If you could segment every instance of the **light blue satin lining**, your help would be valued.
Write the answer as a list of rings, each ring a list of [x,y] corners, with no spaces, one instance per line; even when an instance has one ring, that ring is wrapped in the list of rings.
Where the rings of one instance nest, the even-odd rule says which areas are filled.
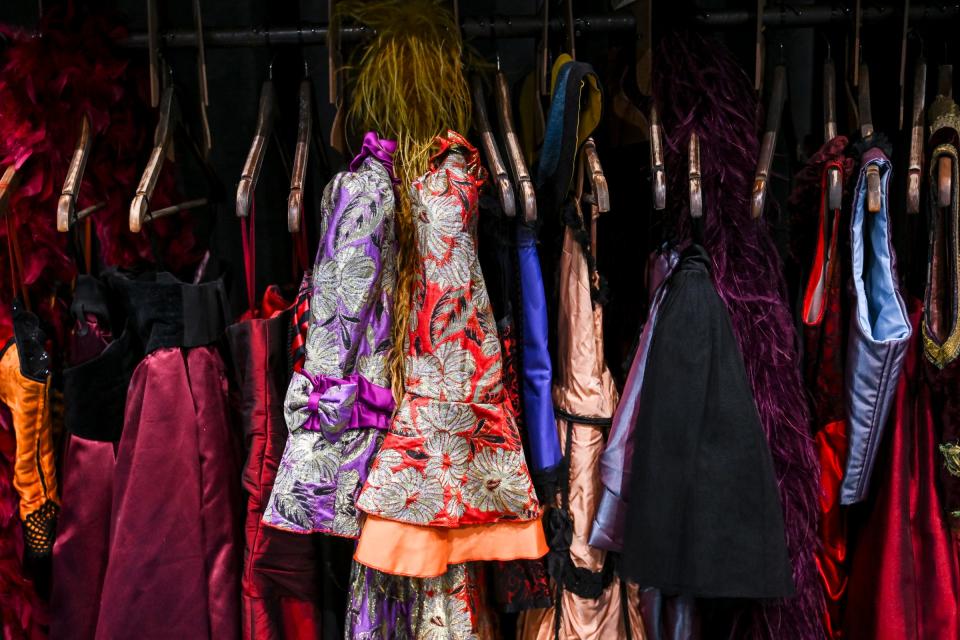
[[[897,286],[894,282],[888,234],[889,220],[888,184],[891,172],[889,160],[881,159],[867,163],[878,165],[881,182],[881,210],[876,213],[866,212],[866,170],[862,171],[856,189],[852,225],[861,231],[852,233],[852,255],[854,283],[857,291],[857,315],[861,330],[874,341],[883,342],[901,340],[911,334],[909,320],[898,299]],[[866,246],[865,237],[869,239],[870,247]]]
[[[862,501],[867,495],[874,465],[892,403],[907,347],[912,331],[906,307],[899,293],[890,230],[888,186],[891,171],[889,162],[878,148],[866,152],[854,196],[851,226],[851,242],[856,311],[852,316],[848,342],[845,377],[849,447],[844,476],[840,489],[840,503],[847,505]],[[881,179],[881,210],[876,213],[866,212],[866,170],[871,163],[879,167]]]

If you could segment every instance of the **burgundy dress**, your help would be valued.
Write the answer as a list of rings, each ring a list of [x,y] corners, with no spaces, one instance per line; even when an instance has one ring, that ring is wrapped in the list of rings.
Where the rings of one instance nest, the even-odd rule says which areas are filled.
[[[53,553],[53,586],[51,596],[51,636],[83,640],[95,637],[99,605],[108,554],[114,472],[117,447],[122,431],[127,390],[132,373],[142,355],[132,327],[127,325],[122,313],[111,313],[111,308],[123,303],[103,282],[88,276],[79,276],[71,309],[76,319],[67,351],[67,366],[63,372],[66,439],[62,468],[63,503]]]
[[[228,639],[240,637],[239,450],[228,420],[227,385],[223,361],[213,344],[222,334],[226,320],[227,300],[220,280],[192,286],[162,272],[135,280],[115,275],[111,284],[121,292],[147,354],[135,369],[128,390],[125,417],[113,476],[109,546],[95,637],[99,639],[196,638]]]
[[[909,304],[911,322],[915,330],[909,344],[902,373],[899,379],[889,420],[888,435],[881,447],[878,464],[885,472],[878,476],[873,499],[859,537],[854,541],[847,600],[845,637],[851,640],[925,640],[935,638],[958,638],[959,630],[957,562],[955,546],[948,529],[936,478],[940,460],[936,451],[938,413],[924,371],[920,330],[920,304],[914,299]]]

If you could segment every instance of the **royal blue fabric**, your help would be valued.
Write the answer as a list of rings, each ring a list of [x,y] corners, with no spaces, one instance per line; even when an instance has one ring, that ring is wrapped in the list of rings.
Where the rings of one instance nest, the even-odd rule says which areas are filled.
[[[557,76],[546,125],[543,143],[535,178],[537,186],[541,186],[556,173],[560,158],[564,128],[564,104],[566,100],[566,88],[570,73],[573,68],[573,63],[571,62],[562,66]]]
[[[551,392],[552,382],[552,368],[548,348],[547,308],[537,246],[535,231],[526,225],[517,224],[518,259],[522,305],[522,396],[525,426],[530,449],[530,457],[534,471],[541,471],[557,467],[562,457]]]

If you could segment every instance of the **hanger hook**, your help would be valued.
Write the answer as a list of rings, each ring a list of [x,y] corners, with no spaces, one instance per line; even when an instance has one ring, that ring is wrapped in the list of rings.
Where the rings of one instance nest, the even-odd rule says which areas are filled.
[[[305,55],[303,59],[304,73],[304,78],[310,77],[309,76],[309,65],[306,57]]]
[[[925,40],[915,28],[911,28],[908,32],[908,38],[912,38],[916,39],[919,44],[919,56],[921,59],[925,58]]]
[[[500,54],[497,50],[496,57],[497,71],[499,72],[501,69],[501,63]]]
[[[274,62],[276,58],[276,54],[274,54],[271,58],[271,59],[268,66],[268,79],[272,81],[273,79],[273,72]]]
[[[826,61],[832,62],[832,46],[829,37],[825,34],[821,32],[820,34],[824,41],[826,48]]]

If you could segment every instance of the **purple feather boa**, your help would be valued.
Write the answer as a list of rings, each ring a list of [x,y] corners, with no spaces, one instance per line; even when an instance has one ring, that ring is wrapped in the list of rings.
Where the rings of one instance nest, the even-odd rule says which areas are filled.
[[[654,67],[654,91],[665,134],[668,193],[678,238],[690,238],[687,171],[687,146],[691,133],[696,132],[700,139],[704,209],[702,242],[712,257],[714,282],[728,309],[773,458],[784,515],[786,536],[797,592],[794,597],[765,604],[746,605],[736,614],[731,638],[819,640],[825,637],[822,620],[824,606],[814,558],[817,536],[819,466],[810,429],[810,418],[801,378],[796,332],[786,300],[780,257],[764,221],[751,220],[750,195],[759,149],[755,123],[757,103],[749,80],[727,49],[693,34],[673,35],[662,38]]]

